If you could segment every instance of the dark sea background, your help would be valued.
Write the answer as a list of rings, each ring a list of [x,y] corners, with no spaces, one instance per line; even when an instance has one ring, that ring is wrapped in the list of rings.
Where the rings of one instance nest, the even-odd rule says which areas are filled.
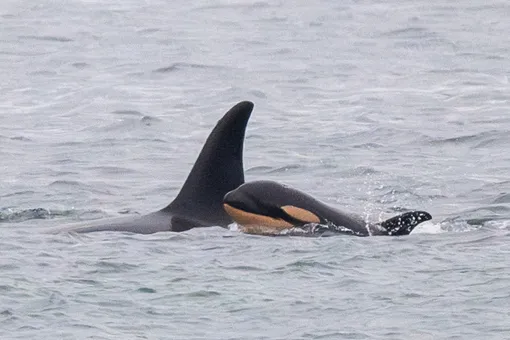
[[[0,339],[456,339],[510,339],[510,3],[506,1],[241,1],[196,1],[2,0],[0,12]],[[291,185],[341,209],[361,214],[369,221],[379,221],[411,208],[429,211],[434,217],[406,237],[349,237],[309,238],[252,236],[216,227],[185,232],[142,235],[113,232],[47,235],[45,230],[72,222],[147,213],[165,207],[178,192],[214,124],[235,102],[251,99],[256,105],[247,129],[244,158],[247,180],[270,179]]]

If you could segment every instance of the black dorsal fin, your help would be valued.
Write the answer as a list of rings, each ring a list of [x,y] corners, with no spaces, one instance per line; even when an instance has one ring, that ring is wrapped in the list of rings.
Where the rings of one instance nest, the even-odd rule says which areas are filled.
[[[250,101],[243,101],[232,107],[216,125],[207,139],[192,169],[178,195],[163,211],[176,212],[183,211],[196,211],[198,216],[207,216],[208,220],[219,223],[232,221],[223,208],[223,198],[225,194],[244,183],[243,156],[244,139],[246,126],[254,106]]]
[[[410,234],[417,225],[425,221],[432,219],[432,217],[429,213],[422,211],[411,211],[391,218],[381,223],[380,225],[386,232],[387,230],[387,235],[394,236],[399,236],[406,235]]]

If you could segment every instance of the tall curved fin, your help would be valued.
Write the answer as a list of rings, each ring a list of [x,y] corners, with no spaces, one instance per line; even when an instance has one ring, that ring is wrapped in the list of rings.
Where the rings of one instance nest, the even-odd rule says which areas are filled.
[[[178,195],[167,207],[161,210],[175,213],[196,211],[198,215],[203,216],[216,223],[222,224],[231,222],[230,218],[223,209],[223,198],[225,194],[244,183],[243,156],[243,149],[246,126],[252,112],[254,104],[248,101],[243,101],[231,108],[218,122],[207,139],[192,169]]]

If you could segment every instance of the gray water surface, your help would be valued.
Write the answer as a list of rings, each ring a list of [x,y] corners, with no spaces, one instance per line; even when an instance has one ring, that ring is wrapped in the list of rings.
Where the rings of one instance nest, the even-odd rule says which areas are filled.
[[[441,1],[257,1],[24,1],[6,0],[0,7],[0,339],[510,339],[510,152],[510,5],[505,1],[467,1],[460,4]],[[46,235],[44,230],[71,222],[150,212],[166,206],[178,192],[214,124],[232,105],[241,100],[252,100],[256,106],[248,126],[245,147],[246,180],[269,179],[289,184],[343,210],[357,212],[369,221],[379,221],[409,209],[427,210],[434,220],[421,224],[409,237],[348,237],[314,238],[252,236],[218,228],[149,235],[114,233]]]

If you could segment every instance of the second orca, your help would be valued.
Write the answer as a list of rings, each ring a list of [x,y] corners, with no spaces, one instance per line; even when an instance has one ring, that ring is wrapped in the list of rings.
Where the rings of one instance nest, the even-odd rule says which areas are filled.
[[[251,102],[245,101],[239,103],[230,109],[216,125],[210,134],[185,182],[177,196],[169,205],[162,209],[142,216],[105,219],[69,225],[49,232],[53,233],[65,231],[81,233],[103,231],[118,231],[145,234],[167,231],[181,232],[198,227],[220,226],[226,227],[233,222],[231,218],[224,210],[222,205],[224,195],[244,183],[243,156],[243,148],[246,126],[254,106]]]
[[[307,194],[285,185],[271,181],[252,181],[244,184],[224,196],[224,207],[226,211],[245,233],[268,235],[300,235],[304,236],[319,235],[345,234],[359,236],[383,235],[392,236],[409,235],[417,225],[432,218],[430,214],[424,211],[410,211],[394,217],[380,223],[372,224],[367,223],[359,216],[347,213],[331,207]]]

